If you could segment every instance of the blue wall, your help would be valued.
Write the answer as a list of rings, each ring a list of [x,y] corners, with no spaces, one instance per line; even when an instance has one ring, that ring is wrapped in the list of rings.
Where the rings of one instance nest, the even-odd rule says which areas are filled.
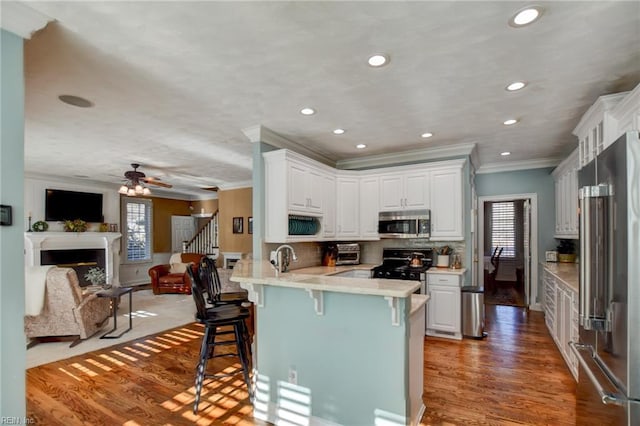
[[[281,392],[284,388],[295,395],[289,399],[297,399],[306,421],[311,416],[346,425],[375,425],[381,410],[391,416],[407,416],[408,384],[407,360],[408,354],[408,330],[405,300],[400,298],[401,326],[391,326],[391,311],[385,297],[328,292],[324,292],[324,316],[316,315],[313,302],[305,290],[299,289],[265,286],[265,306],[257,309],[257,369],[259,373],[256,412],[265,412],[260,402],[266,402],[267,393],[271,402],[280,405],[288,399]],[[289,384],[288,373],[294,367],[298,374],[297,387]]]
[[[484,174],[478,174],[475,178],[477,197],[485,196],[536,193],[538,205],[538,236],[538,262],[543,261],[546,250],[554,249],[558,243],[553,237],[555,229],[555,188],[553,178],[550,173],[554,168],[541,168],[525,170]],[[540,283],[538,283],[538,302],[542,296]],[[538,266],[532,264],[532,268]]]
[[[23,417],[26,412],[25,394],[26,342],[23,326],[24,309],[24,231],[26,227],[24,217],[24,104],[23,39],[11,33],[0,30],[1,77],[0,106],[1,137],[0,142],[0,204],[12,206],[13,226],[0,226],[0,417]]]

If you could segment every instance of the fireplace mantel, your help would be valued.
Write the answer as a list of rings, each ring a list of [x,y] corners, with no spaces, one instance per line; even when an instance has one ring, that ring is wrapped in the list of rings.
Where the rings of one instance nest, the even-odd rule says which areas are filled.
[[[41,252],[47,250],[95,249],[105,249],[105,270],[107,283],[116,286],[120,286],[118,274],[119,266],[120,241],[121,237],[121,233],[103,232],[25,232],[25,262],[26,266],[40,266]]]

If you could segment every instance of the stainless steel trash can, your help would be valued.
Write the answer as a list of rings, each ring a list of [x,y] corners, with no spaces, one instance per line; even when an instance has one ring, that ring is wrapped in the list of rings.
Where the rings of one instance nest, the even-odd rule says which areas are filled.
[[[484,290],[482,287],[466,286],[461,288],[462,300],[462,334],[466,337],[478,338],[480,339],[486,336],[484,332],[484,316],[485,312],[484,307]]]

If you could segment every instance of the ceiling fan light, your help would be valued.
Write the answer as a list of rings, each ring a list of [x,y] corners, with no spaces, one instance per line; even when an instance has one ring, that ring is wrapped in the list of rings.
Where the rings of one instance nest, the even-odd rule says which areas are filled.
[[[128,193],[128,189],[129,189],[126,185],[122,185],[119,190],[118,192],[121,194],[126,195]]]
[[[143,195],[147,196],[151,194],[151,190],[150,192],[149,188],[145,187],[143,190]]]
[[[135,187],[135,193],[139,195],[143,193],[143,187],[139,182]]]
[[[129,188],[127,192],[127,195],[130,196],[135,196],[136,194],[135,189],[133,188]]]

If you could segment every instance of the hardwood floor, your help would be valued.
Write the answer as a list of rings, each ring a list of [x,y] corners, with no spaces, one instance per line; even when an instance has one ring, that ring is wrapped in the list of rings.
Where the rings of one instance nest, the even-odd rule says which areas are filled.
[[[38,425],[124,425],[128,426],[159,425],[263,425],[267,423],[255,420],[241,376],[206,382],[198,415],[192,414],[194,372],[202,330],[197,323],[68,359],[32,368],[27,371],[27,415]],[[574,425],[574,381],[546,330],[541,313],[505,306],[487,306],[487,330],[490,337],[481,341],[466,339],[460,342],[428,337],[425,344],[425,401],[427,408],[422,425],[461,425],[480,424],[503,425]],[[217,358],[211,370],[220,371],[237,365],[234,358]]]
[[[423,425],[462,425],[479,424],[502,425],[575,425],[575,382],[545,326],[543,313],[514,307],[486,305],[486,330],[489,336],[483,340],[464,339],[460,342],[437,338],[427,337],[425,345],[424,401],[427,409],[422,421]]]

